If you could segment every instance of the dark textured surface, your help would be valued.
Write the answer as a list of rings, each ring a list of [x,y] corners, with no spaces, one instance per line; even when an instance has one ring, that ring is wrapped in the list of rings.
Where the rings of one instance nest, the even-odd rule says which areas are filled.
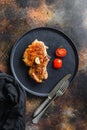
[[[75,42],[75,45],[78,51],[79,57],[79,67],[78,72],[74,80],[65,94],[65,95],[55,100],[49,108],[45,115],[43,116],[38,125],[35,125],[31,123],[32,115],[34,111],[37,107],[44,99],[28,94],[28,98],[26,102],[26,130],[87,130],[87,81],[86,83],[87,77],[87,0],[52,0],[37,0],[39,1],[33,0],[0,0],[0,69],[4,72],[10,73],[9,58],[10,52],[12,47],[17,39],[23,34],[29,30],[34,29],[32,28],[40,27],[44,26],[51,27],[62,30],[65,33]]]

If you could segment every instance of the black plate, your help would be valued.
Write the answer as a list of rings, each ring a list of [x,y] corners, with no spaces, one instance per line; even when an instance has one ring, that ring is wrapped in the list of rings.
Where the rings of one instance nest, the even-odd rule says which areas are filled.
[[[37,28],[30,31],[26,33],[17,41],[12,50],[10,59],[11,67],[12,72],[14,76],[25,90],[28,92],[38,96],[47,96],[48,94],[58,82],[61,79],[67,74],[70,73],[72,74],[72,78],[71,76],[70,81],[71,82],[75,75],[77,71],[78,67],[78,55],[75,47],[71,39],[69,38],[62,32],[61,31],[50,28],[43,27],[41,28]],[[29,68],[25,66],[25,65],[22,60],[22,57],[24,52],[28,45],[32,43],[35,39],[37,39],[43,41],[49,48],[47,51],[48,53],[51,57],[51,59],[47,67],[48,72],[49,76],[47,80],[46,80],[42,83],[37,83],[32,79],[29,77],[28,72]],[[53,68],[52,63],[52,62],[55,57],[54,51],[59,47],[62,46],[67,49],[67,56],[63,58],[63,66],[61,69],[57,69],[57,70]]]

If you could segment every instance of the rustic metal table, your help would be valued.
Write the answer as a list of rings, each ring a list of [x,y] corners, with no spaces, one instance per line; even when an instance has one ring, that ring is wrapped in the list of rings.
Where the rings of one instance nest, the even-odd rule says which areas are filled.
[[[10,53],[12,48],[16,41],[21,35],[30,30],[37,27],[44,27],[42,26],[49,27],[59,29],[68,35],[74,42],[78,52],[79,58],[79,65],[78,72],[75,78],[67,91],[62,97],[63,98],[57,98],[54,102],[53,100],[52,104],[43,116],[37,125],[33,124],[32,123],[31,121],[33,112],[40,104],[45,98],[38,97],[27,93],[26,110],[26,130],[87,130],[87,76],[87,0],[0,0],[0,70],[9,74],[11,74],[9,62]]]

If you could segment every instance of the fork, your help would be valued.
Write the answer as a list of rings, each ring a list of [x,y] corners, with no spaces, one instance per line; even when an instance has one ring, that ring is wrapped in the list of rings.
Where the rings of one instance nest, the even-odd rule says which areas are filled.
[[[59,96],[62,96],[65,92],[69,85],[69,80],[68,80],[66,81],[65,81],[64,85],[61,86],[54,97],[52,99],[47,105],[37,116],[33,118],[32,122],[35,124],[37,124],[44,113],[49,106],[52,102],[54,100]]]

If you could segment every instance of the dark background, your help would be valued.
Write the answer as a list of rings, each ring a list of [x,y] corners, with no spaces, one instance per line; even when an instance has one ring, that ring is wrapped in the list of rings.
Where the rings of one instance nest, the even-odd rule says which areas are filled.
[[[10,70],[9,59],[11,50],[17,39],[26,32],[37,27],[42,27],[42,26],[55,28],[60,30],[62,31],[70,37],[74,42],[78,52],[79,58],[79,65],[78,72],[70,87],[67,91],[62,97],[58,98],[54,101],[40,121],[39,124],[35,125],[31,123],[32,115],[34,111],[37,107],[44,99],[44,98],[37,97],[30,94],[28,94],[28,98],[26,102],[26,130],[87,130],[87,0],[0,0],[0,70],[7,73],[11,74]]]

